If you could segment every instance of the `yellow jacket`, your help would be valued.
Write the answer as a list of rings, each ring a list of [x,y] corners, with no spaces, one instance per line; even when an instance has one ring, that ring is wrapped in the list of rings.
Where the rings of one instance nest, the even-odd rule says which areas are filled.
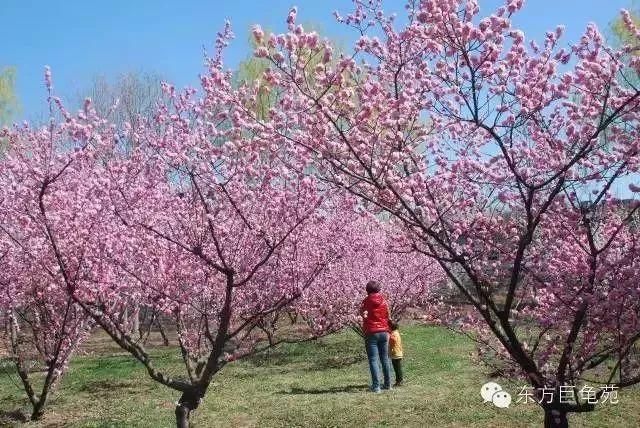
[[[398,330],[395,330],[391,332],[389,339],[389,353],[392,359],[396,359],[403,358],[403,350],[401,338],[400,334]]]

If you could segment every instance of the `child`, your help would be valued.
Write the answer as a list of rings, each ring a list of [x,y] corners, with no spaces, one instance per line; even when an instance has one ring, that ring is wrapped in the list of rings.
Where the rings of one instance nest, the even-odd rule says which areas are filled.
[[[390,321],[389,324],[391,331],[389,339],[390,347],[390,355],[395,375],[396,382],[394,386],[398,387],[402,386],[403,380],[402,364],[403,352],[402,343],[400,334],[398,330],[399,324],[394,321]]]

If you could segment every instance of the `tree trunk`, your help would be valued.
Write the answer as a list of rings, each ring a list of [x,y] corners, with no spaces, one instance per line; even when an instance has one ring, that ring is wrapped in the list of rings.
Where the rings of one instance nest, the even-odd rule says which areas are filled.
[[[31,416],[31,420],[39,420],[44,415],[44,411],[48,398],[48,396],[58,378],[54,374],[54,373],[51,367],[47,376],[45,379],[40,396],[36,398],[34,397],[36,401],[32,401],[33,405],[33,411]]]
[[[140,312],[139,307],[137,307],[132,310],[132,321],[131,332],[132,334],[137,333],[140,331]]]
[[[177,404],[175,411],[176,418],[177,428],[189,428],[189,418],[191,410],[186,404],[187,403]]]
[[[189,423],[190,413],[198,407],[199,402],[200,398],[196,391],[184,391],[179,400],[175,410],[177,428],[189,428]]]
[[[44,406],[45,402],[43,399],[39,399],[34,405],[33,407],[33,411],[31,415],[30,420],[35,421],[40,420],[44,414]]]
[[[568,428],[567,412],[565,411],[554,409],[545,409],[544,428]]]
[[[156,319],[156,323],[158,327],[160,334],[163,340],[164,346],[169,346],[170,343],[160,319]]]

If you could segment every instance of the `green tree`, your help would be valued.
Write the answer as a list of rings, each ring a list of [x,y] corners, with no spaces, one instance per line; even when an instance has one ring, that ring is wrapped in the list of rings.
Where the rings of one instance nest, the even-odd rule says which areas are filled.
[[[260,58],[253,55],[253,51],[258,47],[254,37],[250,34],[248,39],[251,49],[251,54],[239,64],[235,76],[235,81],[236,85],[250,84],[251,83],[257,85],[257,94],[253,108],[258,118],[265,119],[269,110],[275,103],[277,98],[276,94],[272,93],[271,88],[262,78],[265,72],[269,68],[270,64],[268,60],[264,58]]]
[[[0,69],[0,125],[6,125],[15,115],[19,109],[19,103],[15,93],[15,84],[16,72],[14,67],[5,67]]]
[[[640,43],[636,35],[630,32],[621,14],[619,14],[610,24],[610,31],[613,45],[639,45]],[[640,1],[636,0],[632,0],[631,4],[627,9],[630,13],[630,17],[634,24],[640,28]],[[635,56],[640,55],[640,51],[636,51]]]
[[[88,89],[80,92],[77,97],[80,102],[86,97],[91,98],[94,107],[98,114],[111,120],[118,128],[122,128],[128,122],[133,128],[137,126],[139,120],[150,120],[155,112],[156,104],[162,97],[162,91],[161,86],[162,78],[159,74],[144,72],[127,72],[110,79],[104,76],[96,76]]]
[[[242,85],[252,84],[256,85],[256,96],[255,101],[252,107],[257,117],[262,120],[266,118],[270,108],[276,104],[279,95],[276,89],[263,79],[264,73],[273,65],[268,59],[255,56],[254,52],[261,44],[257,43],[254,36],[250,31],[249,38],[249,42],[251,49],[251,54],[239,64],[235,76],[235,81],[237,85]],[[305,64],[305,69],[312,70],[321,62],[323,50],[311,56],[308,52],[299,52]],[[304,24],[306,30],[323,34],[317,25],[311,24]],[[340,43],[332,41],[331,46],[338,51],[333,55],[336,59],[342,51]],[[265,40],[271,32],[265,29]],[[305,58],[305,54],[310,55]]]
[[[163,94],[161,84],[163,80],[160,74],[140,71],[131,71],[112,77],[108,77],[100,75],[94,77],[90,85],[76,94],[77,103],[82,103],[84,99],[89,98],[98,115],[107,119],[116,126],[121,142],[125,148],[130,149],[136,145],[135,141],[125,135],[125,128],[130,127],[132,132],[128,135],[134,134],[139,127],[152,122],[158,102],[162,100]]]

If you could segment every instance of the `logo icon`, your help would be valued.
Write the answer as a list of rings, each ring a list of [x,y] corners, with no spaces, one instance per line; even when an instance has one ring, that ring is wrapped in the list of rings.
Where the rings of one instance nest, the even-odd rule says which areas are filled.
[[[485,403],[488,402],[492,402],[496,407],[501,408],[508,408],[511,403],[512,399],[510,394],[503,390],[501,386],[495,382],[488,382],[481,386],[480,394]]]

